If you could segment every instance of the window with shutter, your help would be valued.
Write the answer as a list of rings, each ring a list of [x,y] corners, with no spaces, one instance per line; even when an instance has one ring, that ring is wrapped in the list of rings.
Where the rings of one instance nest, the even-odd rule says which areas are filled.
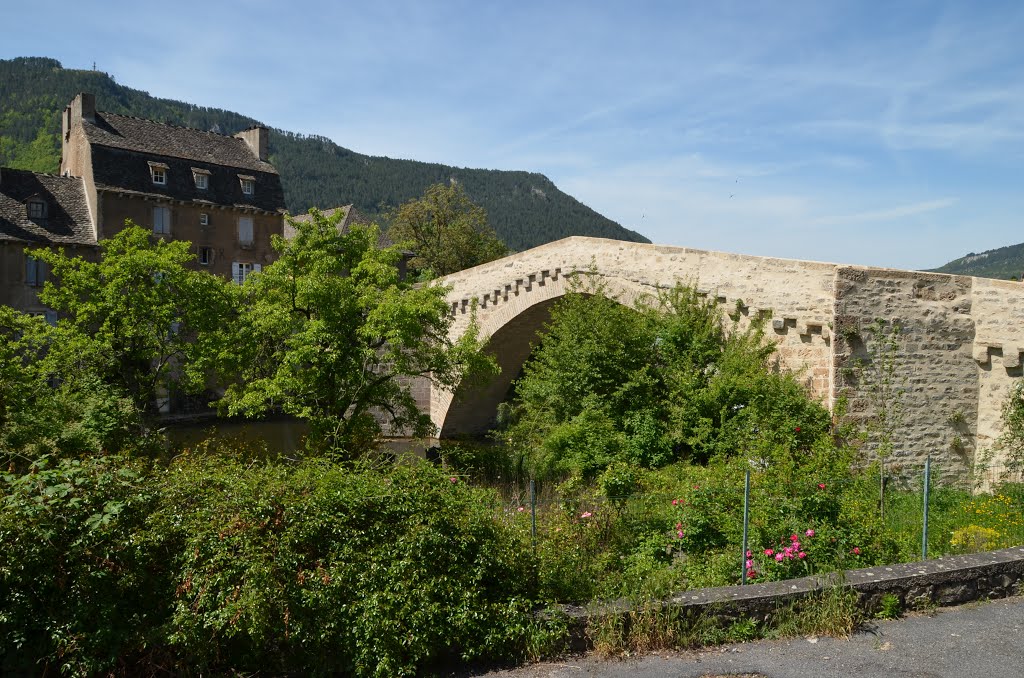
[[[46,277],[46,263],[30,255],[26,255],[26,284],[35,287],[41,287],[45,283]]]
[[[237,262],[232,262],[232,279],[234,283],[239,285],[243,284],[249,275],[254,272],[261,272],[261,264]]]
[[[253,219],[250,217],[240,217],[238,221],[238,239],[241,246],[251,246],[254,240],[253,225]]]
[[[153,233],[160,235],[170,235],[170,208],[163,206],[157,206],[153,208]]]

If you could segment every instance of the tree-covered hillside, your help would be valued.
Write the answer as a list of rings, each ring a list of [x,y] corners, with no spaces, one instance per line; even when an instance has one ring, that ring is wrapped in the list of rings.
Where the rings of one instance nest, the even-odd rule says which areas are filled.
[[[1024,242],[979,253],[972,252],[931,271],[1000,279],[1015,279],[1020,280],[1024,269]]]
[[[559,190],[548,178],[538,173],[457,168],[431,163],[366,156],[341,147],[325,137],[299,135],[272,128],[270,143],[271,161],[280,172],[289,210],[293,213],[305,212],[312,206],[327,208],[350,203],[373,217],[383,210],[422,195],[430,184],[454,180],[462,184],[472,200],[485,208],[496,232],[513,250],[525,249],[574,234],[647,242],[646,238],[606,218]],[[107,73],[63,68],[57,60],[42,58],[0,59],[0,165],[44,172],[57,172],[60,154],[60,113],[78,91],[95,93],[99,110],[231,134],[258,122],[241,114],[151,96],[146,92],[119,85]]]

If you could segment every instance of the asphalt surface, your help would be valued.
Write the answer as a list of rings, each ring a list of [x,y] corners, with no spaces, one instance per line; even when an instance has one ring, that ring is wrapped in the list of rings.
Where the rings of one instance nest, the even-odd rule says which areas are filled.
[[[700,678],[710,676],[750,676],[754,678],[824,678],[854,676],[858,678],[1024,678],[1024,596],[1007,599],[942,609],[929,614],[915,614],[899,620],[874,622],[848,639],[806,637],[794,639],[733,644],[698,652],[659,652],[634,658],[604,659],[595,656],[575,657],[480,675],[496,678]]]

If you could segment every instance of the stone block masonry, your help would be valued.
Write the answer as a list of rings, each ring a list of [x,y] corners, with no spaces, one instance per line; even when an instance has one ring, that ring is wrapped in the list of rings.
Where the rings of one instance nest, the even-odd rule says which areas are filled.
[[[1022,284],[961,276],[760,257],[574,236],[447,276],[439,282],[450,287],[449,302],[455,318],[452,333],[458,337],[474,317],[502,368],[502,376],[483,391],[468,396],[431,387],[418,388],[417,398],[444,437],[484,432],[493,422],[498,404],[504,399],[557,299],[567,293],[573,276],[594,273],[622,303],[634,304],[680,282],[716,299],[743,326],[755,317],[765,319],[767,334],[777,342],[780,364],[796,373],[812,393],[831,408],[842,398],[854,423],[876,422],[886,399],[879,397],[879,374],[888,366],[890,397],[899,401],[899,419],[890,418],[892,453],[898,460],[916,466],[929,454],[940,477],[964,481],[976,457],[991,450],[999,434],[1000,411],[1012,382],[1021,377],[1024,346],[1024,288]],[[892,356],[885,353],[885,332],[900,327]],[[878,453],[879,437],[873,434],[863,449],[868,460]]]

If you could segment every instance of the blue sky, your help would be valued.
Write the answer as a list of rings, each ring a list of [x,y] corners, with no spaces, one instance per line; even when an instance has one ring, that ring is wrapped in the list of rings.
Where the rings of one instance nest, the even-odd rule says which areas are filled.
[[[1024,242],[1024,46],[1024,3],[1016,2],[571,2],[290,2],[255,0],[159,3],[46,0],[18,4],[4,0],[0,15],[7,26],[0,56],[50,56],[73,68],[98,67],[120,83],[158,95],[241,112],[281,129],[326,136],[357,152],[464,166],[541,172],[588,206],[660,243],[762,255],[909,268],[935,267],[965,253]],[[47,28],[15,31],[17,25]]]

